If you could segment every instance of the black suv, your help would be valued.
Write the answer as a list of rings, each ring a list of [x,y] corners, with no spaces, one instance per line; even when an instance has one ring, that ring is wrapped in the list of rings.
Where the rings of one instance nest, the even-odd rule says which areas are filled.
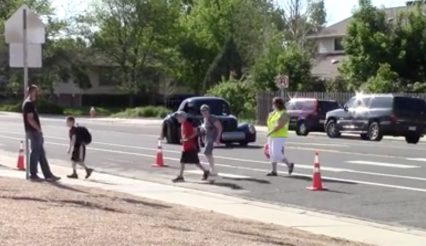
[[[312,131],[324,131],[324,125],[326,117],[326,113],[332,110],[338,109],[340,107],[337,101],[329,100],[321,100],[313,98],[293,98],[286,104],[286,108],[290,116],[290,122],[289,129],[296,131],[296,134],[300,136],[306,136]]]
[[[180,105],[178,111],[183,111],[187,113],[191,121],[202,129],[202,116],[199,108],[204,104],[209,105],[212,114],[216,116],[221,122],[223,128],[223,132],[221,138],[221,142],[229,145],[232,143],[238,143],[243,146],[256,141],[256,130],[254,126],[246,123],[238,124],[237,118],[230,113],[230,106],[228,102],[222,98],[212,97],[192,97],[183,101]],[[162,128],[163,134],[166,138],[167,142],[172,144],[176,144],[180,143],[180,126],[175,116],[174,112],[164,119]]]
[[[384,135],[397,136],[405,136],[406,141],[415,145],[424,134],[426,126],[426,102],[421,99],[401,96],[385,95],[357,95],[349,100],[342,109],[335,110],[327,113],[325,127],[328,136],[332,138],[339,137],[341,132],[356,133],[360,134],[363,140],[380,141]]]

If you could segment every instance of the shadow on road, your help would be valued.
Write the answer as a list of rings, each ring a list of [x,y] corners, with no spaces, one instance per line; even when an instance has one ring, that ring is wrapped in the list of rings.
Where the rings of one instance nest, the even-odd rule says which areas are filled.
[[[335,183],[344,184],[355,185],[358,183],[348,181],[330,180],[331,179],[322,178],[322,181],[325,183]],[[293,175],[291,176],[283,176],[284,178],[289,179],[295,179],[308,181],[312,181],[312,178],[303,176]]]
[[[251,178],[234,178],[224,177],[222,178],[226,180],[241,181],[246,181],[253,182],[261,184],[270,184],[270,181],[261,179]]]
[[[221,187],[229,188],[233,190],[243,190],[243,187],[240,186],[236,184],[232,183],[222,182],[218,182],[213,180],[207,183],[203,183],[203,184],[212,185],[216,186]]]

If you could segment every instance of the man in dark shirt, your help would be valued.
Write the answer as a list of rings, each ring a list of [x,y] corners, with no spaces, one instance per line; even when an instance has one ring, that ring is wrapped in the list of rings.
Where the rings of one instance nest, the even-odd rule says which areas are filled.
[[[24,102],[22,107],[25,130],[27,135],[31,142],[30,167],[30,179],[34,181],[41,181],[37,174],[37,165],[39,162],[45,179],[48,181],[54,182],[60,179],[60,178],[53,175],[51,171],[48,163],[43,145],[44,141],[40,122],[38,114],[35,106],[35,102],[37,98],[38,92],[38,87],[32,84],[28,89],[28,96]]]

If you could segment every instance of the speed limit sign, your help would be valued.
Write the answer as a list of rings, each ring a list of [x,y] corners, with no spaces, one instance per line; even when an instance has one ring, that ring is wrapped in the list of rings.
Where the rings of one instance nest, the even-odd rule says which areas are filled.
[[[289,77],[286,75],[278,75],[276,78],[276,84],[279,89],[281,89],[288,88],[289,86]]]

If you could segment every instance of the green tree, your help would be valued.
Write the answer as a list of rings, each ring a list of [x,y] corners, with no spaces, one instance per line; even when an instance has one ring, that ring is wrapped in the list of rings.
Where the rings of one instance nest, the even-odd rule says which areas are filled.
[[[187,11],[181,18],[181,23],[184,30],[181,39],[180,51],[182,60],[186,70],[183,70],[181,79],[197,92],[203,92],[204,88],[202,82],[206,76],[209,67],[213,66],[214,59],[220,55],[222,49],[231,37],[234,41],[237,49],[241,56],[242,62],[245,67],[251,66],[262,49],[264,41],[264,35],[269,28],[273,25],[283,28],[281,14],[274,5],[272,0],[201,0],[194,1],[185,7]]]
[[[168,60],[173,58],[176,54],[174,47],[176,35],[176,31],[178,27],[177,22],[180,12],[180,1],[152,0],[145,1],[133,0],[104,0],[97,8],[94,14],[100,30],[94,34],[92,38],[93,46],[107,58],[111,63],[111,65],[117,65],[119,69],[119,74],[121,83],[120,88],[130,95],[129,102],[131,106],[134,104],[134,98],[140,91],[151,92],[156,85],[147,80],[145,76],[148,71],[153,71],[160,70],[167,66]]]
[[[242,70],[243,64],[241,57],[237,49],[237,47],[232,37],[225,44],[222,50],[211,65],[207,73],[203,83],[203,91],[206,91],[206,88],[210,87],[210,86],[215,84],[220,81],[224,77],[229,77],[232,72],[237,78],[240,78],[242,74]]]
[[[280,74],[288,75],[290,80],[290,90],[308,90],[313,86],[310,72],[311,66],[309,54],[301,49],[299,45],[295,43],[284,43],[283,34],[275,34],[265,48],[264,53],[260,56],[251,70],[251,78],[258,89],[265,90],[276,91],[277,87],[275,81],[276,76]]]
[[[348,59],[344,62],[340,68],[340,71],[349,82],[353,90],[357,90],[365,81],[374,76],[379,68],[381,61],[385,62],[392,57],[391,42],[390,34],[392,30],[384,11],[378,9],[372,5],[370,0],[359,0],[359,9],[353,14],[353,20],[348,27],[347,34],[344,40],[344,46]]]
[[[380,66],[377,72],[376,76],[370,78],[366,83],[362,85],[363,90],[367,92],[374,93],[387,93],[398,92],[400,88],[398,78],[399,80],[399,75],[395,72],[391,70],[391,66],[388,64],[380,64]]]

